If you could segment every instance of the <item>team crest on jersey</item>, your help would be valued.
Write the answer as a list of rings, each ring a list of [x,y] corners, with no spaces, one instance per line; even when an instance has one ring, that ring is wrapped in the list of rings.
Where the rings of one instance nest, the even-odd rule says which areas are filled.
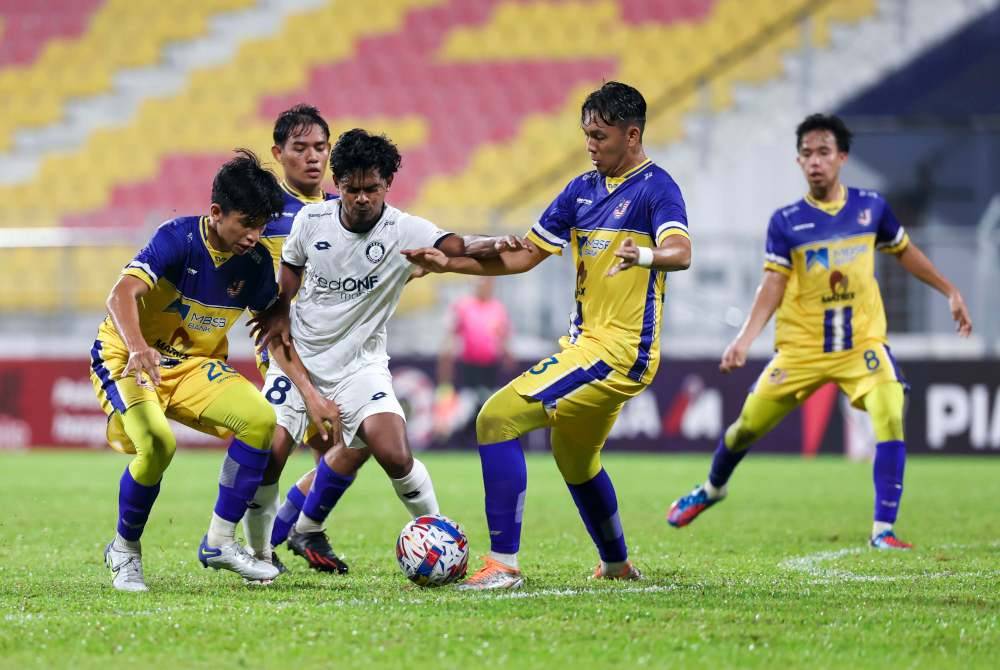
[[[622,218],[625,214],[632,200],[627,199],[620,202],[617,207],[613,211],[613,216],[616,220]]]
[[[820,265],[824,268],[829,269],[829,252],[828,248],[825,247],[813,250],[807,249],[805,253],[806,259],[806,270],[808,271],[815,265]]]
[[[246,284],[245,280],[238,280],[233,282],[227,287],[226,291],[229,296],[233,298],[237,297],[241,292]]]
[[[385,246],[379,241],[373,241],[367,245],[365,253],[369,261],[373,263],[378,263],[385,257]]]
[[[872,220],[871,208],[865,208],[859,215],[857,219],[857,223],[862,226],[867,226],[871,224]]]

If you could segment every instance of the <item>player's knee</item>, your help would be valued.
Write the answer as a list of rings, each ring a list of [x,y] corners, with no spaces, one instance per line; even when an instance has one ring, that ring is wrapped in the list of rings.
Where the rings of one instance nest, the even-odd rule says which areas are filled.
[[[873,427],[876,437],[879,442],[890,441],[902,441],[904,438],[904,422],[903,413],[900,408],[897,412],[895,409],[882,412],[877,416],[872,416]]]
[[[480,411],[476,420],[476,433],[479,444],[491,444],[516,439],[519,435],[515,424],[507,412],[502,411],[500,403],[495,401],[496,396],[492,396]]]
[[[561,449],[553,445],[553,457],[564,480],[569,484],[578,485],[589,481],[595,477],[601,470],[600,452],[579,453],[575,450],[569,449]]]
[[[160,428],[154,427],[149,431],[147,444],[139,451],[130,466],[130,470],[135,480],[141,484],[151,486],[159,482],[169,465],[176,451],[176,441],[167,424]]]
[[[236,428],[235,432],[237,439],[255,448],[269,450],[276,426],[276,419],[273,409],[265,402],[259,407],[248,408],[246,415]]]
[[[729,426],[725,433],[724,442],[727,448],[731,451],[742,451],[750,447],[759,437],[761,433],[761,429],[756,426],[742,414],[734,423]]]

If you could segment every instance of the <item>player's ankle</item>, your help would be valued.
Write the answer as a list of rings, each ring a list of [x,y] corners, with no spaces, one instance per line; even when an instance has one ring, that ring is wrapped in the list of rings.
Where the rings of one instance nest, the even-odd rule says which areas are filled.
[[[322,532],[324,531],[323,523],[314,520],[303,513],[299,517],[294,526],[295,533],[308,534]]]
[[[703,485],[703,487],[710,499],[715,500],[723,497],[727,494],[728,488],[726,484],[718,487],[714,485],[708,479]]]
[[[613,561],[611,562],[601,561],[602,566],[602,570],[605,575],[616,575],[622,573],[628,565],[628,559],[621,561]]]
[[[490,556],[491,559],[515,570],[519,569],[518,557],[517,553],[510,554],[491,551]]]
[[[213,513],[206,539],[208,546],[213,547],[220,547],[235,542],[236,523],[227,520]]]
[[[113,542],[113,548],[118,551],[134,553],[141,553],[140,540],[133,541],[127,540],[119,534],[117,534]]]
[[[891,531],[893,527],[892,523],[883,522],[875,521],[873,524],[872,534],[872,538],[874,538],[886,531]]]

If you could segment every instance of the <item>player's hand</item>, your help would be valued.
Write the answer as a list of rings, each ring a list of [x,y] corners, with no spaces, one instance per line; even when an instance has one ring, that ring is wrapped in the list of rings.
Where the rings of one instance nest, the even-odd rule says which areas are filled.
[[[430,273],[442,273],[447,271],[448,263],[448,257],[441,250],[432,247],[409,249],[400,251],[408,261]]]
[[[316,427],[319,434],[324,443],[329,443],[332,436],[334,445],[342,441],[342,433],[340,413],[338,406],[331,400],[314,391],[313,393],[304,395],[306,410],[312,424]]]
[[[731,343],[726,347],[719,366],[722,373],[728,373],[745,365],[749,348],[749,345],[738,338]]]
[[[156,349],[147,346],[143,349],[130,352],[127,363],[121,375],[123,379],[134,373],[137,384],[141,386],[145,385],[144,375],[148,377],[154,386],[158,386],[161,382],[160,369],[161,355]]]
[[[618,264],[614,266],[607,272],[607,276],[613,276],[636,265],[639,257],[639,249],[632,238],[628,237],[623,241],[619,247],[614,253],[615,256],[622,259]]]
[[[412,280],[421,278],[428,275],[429,271],[418,265],[413,265],[412,268],[411,273],[407,281],[408,282]]]
[[[961,337],[968,337],[972,331],[972,322],[968,310],[961,293],[957,290],[948,297],[950,311],[953,319],[956,323],[956,330]]]
[[[260,350],[266,350],[269,344],[273,342],[279,342],[287,348],[291,344],[290,331],[290,320],[286,309],[276,304],[269,309],[259,313],[248,321],[247,325],[250,329],[250,335],[254,340],[256,347]]]
[[[498,253],[518,251],[527,248],[527,242],[524,238],[514,235],[497,236],[494,240],[494,250]]]

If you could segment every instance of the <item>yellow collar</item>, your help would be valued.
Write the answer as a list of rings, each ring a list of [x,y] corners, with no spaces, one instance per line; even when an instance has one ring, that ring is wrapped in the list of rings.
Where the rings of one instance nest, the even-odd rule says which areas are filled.
[[[292,187],[284,180],[282,180],[279,185],[289,194],[301,202],[308,204],[325,202],[325,195],[321,192],[320,196],[307,196],[299,192]]]
[[[209,242],[208,234],[208,223],[209,217],[203,216],[200,223],[201,238],[216,268],[222,265],[233,256],[233,252],[225,252],[214,249]]]
[[[652,163],[651,159],[648,159],[631,169],[620,177],[605,177],[605,186],[608,193],[612,192],[628,179]]]
[[[805,196],[806,202],[811,206],[828,214],[834,217],[845,206],[847,199],[847,189],[841,183],[839,196],[835,200],[828,202],[821,202],[814,199],[808,192]]]

